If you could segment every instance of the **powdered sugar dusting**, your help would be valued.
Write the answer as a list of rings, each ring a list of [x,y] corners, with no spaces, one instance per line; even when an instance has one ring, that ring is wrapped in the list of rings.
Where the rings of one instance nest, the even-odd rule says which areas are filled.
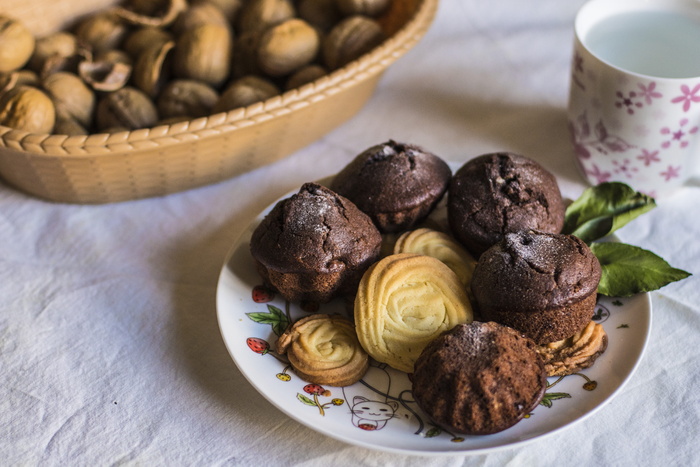
[[[330,228],[324,223],[324,219],[332,208],[331,201],[326,197],[307,193],[296,196],[305,196],[307,199],[302,203],[295,203],[293,209],[287,220],[287,226],[295,232],[308,234],[313,233],[322,234],[327,232]]]

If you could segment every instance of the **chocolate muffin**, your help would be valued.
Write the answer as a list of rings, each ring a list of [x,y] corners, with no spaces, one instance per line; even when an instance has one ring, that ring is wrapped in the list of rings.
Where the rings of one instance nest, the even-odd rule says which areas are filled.
[[[451,170],[444,160],[416,145],[399,143],[391,140],[385,143],[368,148],[337,174],[330,186],[333,190],[354,202],[358,208],[369,215],[382,233],[396,232],[408,229],[427,217],[446,192],[451,176]]]
[[[350,201],[327,188],[314,183],[307,183],[302,186],[298,193],[277,203],[252,234],[250,249],[265,284],[276,290],[288,301],[327,302],[339,295],[353,294],[365,270],[378,258],[381,245],[381,235],[368,216],[362,212]]]
[[[455,174],[451,181],[448,193],[448,221],[453,235],[473,254],[478,258],[485,250],[503,238],[506,233],[529,229],[533,229],[553,233],[559,233],[563,227],[565,208],[558,185],[554,176],[533,160],[520,155],[509,153],[494,153],[480,156],[467,162]]]
[[[423,351],[415,364],[412,382],[413,396],[420,407],[435,423],[452,432],[471,435],[492,434],[506,429],[514,425],[538,405],[546,390],[546,374],[543,361],[531,339],[524,337],[511,328],[492,322],[475,322],[459,325],[432,341]]]
[[[582,330],[592,319],[597,298],[597,289],[601,275],[601,267],[596,257],[582,240],[572,235],[544,233],[530,230],[505,235],[504,239],[486,251],[480,258],[474,271],[471,286],[481,317],[485,320],[495,321],[513,327],[541,345],[567,338]]]

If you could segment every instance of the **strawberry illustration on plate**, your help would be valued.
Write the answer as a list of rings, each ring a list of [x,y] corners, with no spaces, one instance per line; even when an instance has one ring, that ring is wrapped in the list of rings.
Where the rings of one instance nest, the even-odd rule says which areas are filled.
[[[250,337],[246,339],[246,343],[250,349],[254,352],[259,354],[264,355],[268,353],[270,349],[270,344],[266,341],[262,339],[254,337]]]
[[[255,303],[265,303],[269,302],[274,299],[275,293],[271,290],[263,285],[256,285],[252,291],[252,298]]]
[[[318,396],[331,397],[331,392],[317,384],[311,383],[303,386],[303,391],[311,396],[313,398],[310,398],[300,393],[297,394],[297,399],[306,405],[317,407],[321,416],[325,416],[325,409],[333,405],[338,406],[343,404],[345,400],[338,398],[334,398],[330,403],[321,403]]]

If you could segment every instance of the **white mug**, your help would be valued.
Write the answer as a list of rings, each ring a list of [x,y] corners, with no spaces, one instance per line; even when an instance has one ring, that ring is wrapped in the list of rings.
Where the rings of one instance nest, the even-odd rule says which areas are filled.
[[[575,39],[568,110],[568,122],[578,166],[591,185],[607,181],[621,181],[644,193],[658,198],[669,195],[692,179],[700,158],[700,0],[591,0],[580,9],[575,20]]]

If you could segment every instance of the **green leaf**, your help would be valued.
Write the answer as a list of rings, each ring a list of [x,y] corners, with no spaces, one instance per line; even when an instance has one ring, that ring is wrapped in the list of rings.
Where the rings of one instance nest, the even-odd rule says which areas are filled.
[[[622,243],[608,242],[591,244],[591,249],[601,263],[602,275],[598,290],[601,295],[620,297],[630,296],[638,293],[656,290],[672,282],[684,279],[692,274],[682,270],[671,267],[666,261],[652,252],[638,247]]]
[[[636,191],[626,184],[619,182],[606,182],[586,189],[579,198],[566,208],[565,221],[562,233],[575,235],[588,244],[612,233],[640,215],[645,213],[654,208],[656,204],[653,198]]]
[[[269,313],[259,312],[245,313],[252,320],[260,324],[267,324],[271,325],[274,333],[279,336],[285,331],[289,324],[289,320],[282,310],[272,305],[267,305]]]
[[[548,408],[552,408],[552,401],[567,398],[571,398],[571,394],[566,393],[555,392],[557,393],[545,393],[541,401],[540,400],[540,404]]]
[[[313,406],[317,406],[317,405],[313,400],[306,396],[300,393],[297,393],[297,399],[306,405]]]
[[[442,430],[441,429],[437,427],[433,427],[425,434],[426,438],[430,438],[438,436],[442,433]]]

